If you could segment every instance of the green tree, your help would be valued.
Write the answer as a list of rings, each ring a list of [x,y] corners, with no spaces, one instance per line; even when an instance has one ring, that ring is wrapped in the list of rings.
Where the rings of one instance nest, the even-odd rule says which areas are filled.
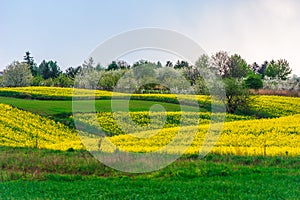
[[[39,75],[38,75],[34,77],[33,76],[32,83],[31,85],[34,86],[42,86],[43,85],[43,81],[44,81],[43,77]]]
[[[236,54],[235,54],[231,56],[226,52],[224,51],[220,51],[218,52],[212,56],[212,66],[218,71],[220,76],[223,78],[241,78],[246,77],[250,70],[247,63],[246,62],[240,55]]]
[[[225,77],[229,78],[231,77],[234,78],[241,78],[246,77],[249,72],[250,72],[250,68],[249,68],[247,63],[240,55],[236,54],[235,54],[231,56],[230,57],[228,65],[228,70],[229,68],[228,75]]]
[[[289,66],[289,64],[287,60],[283,59],[280,59],[277,61],[272,60],[267,66],[265,70],[265,76],[266,76],[272,79],[276,79],[287,80],[289,75],[292,73],[292,69]]]
[[[2,82],[3,86],[8,87],[17,87],[28,86],[31,84],[32,80],[33,77],[31,73],[30,66],[26,63],[21,63],[17,61],[15,61],[5,68],[3,75],[3,80]]]
[[[50,77],[54,79],[55,78],[59,77],[59,76],[62,72],[56,61],[54,61],[50,60],[48,63],[50,70]]]
[[[196,79],[195,83],[195,87],[194,87],[196,94],[209,95],[209,90],[205,81],[203,78],[204,77],[199,76],[201,77],[198,77],[198,79]]]
[[[82,67],[80,66],[76,67],[71,67],[67,68],[65,73],[67,77],[68,77],[74,80],[76,76],[77,75],[82,71]]]
[[[196,82],[201,83],[199,82],[203,82],[200,80],[203,75],[204,72],[207,72],[211,70],[211,64],[209,56],[208,56],[204,54],[202,55],[201,55],[199,59],[196,61],[195,66],[189,65],[189,66],[184,68],[183,70],[183,74],[187,80],[189,80],[192,86],[196,85],[197,84]],[[202,79],[203,81],[203,78]]]
[[[62,73],[59,66],[58,66],[56,61],[49,60],[51,61],[46,62],[44,59],[39,66],[39,73],[45,80],[51,78],[53,79],[56,78]]]
[[[29,54],[31,54],[28,50],[25,54],[25,56],[23,58],[24,62],[27,63],[30,67],[31,72],[33,76],[37,76],[38,74],[38,68],[35,62],[34,61],[33,57]]]
[[[117,70],[119,69],[119,67],[116,61],[112,61],[112,63],[108,65],[107,71],[108,69],[108,71]]]
[[[182,61],[184,60],[180,61],[178,60],[174,66],[174,69],[178,69],[187,68],[189,67],[189,63],[186,61]]]
[[[251,89],[258,89],[263,88],[263,82],[261,74],[250,73],[244,81],[246,86]]]
[[[121,75],[120,71],[119,71],[113,70],[115,71],[107,71],[103,73],[99,81],[98,86],[102,89],[107,90],[111,90],[115,89],[115,85],[116,86],[118,82],[121,77]]]
[[[246,62],[246,61],[236,54],[229,56],[227,52],[221,50],[212,56],[212,62],[213,68],[215,68],[223,79],[224,84],[226,93],[225,95],[225,99],[222,100],[226,106],[226,110],[230,113],[234,113],[240,108],[246,108],[249,103],[249,90],[246,85],[242,80],[242,78],[246,77],[251,71]]]
[[[66,75],[64,74],[60,74],[59,77],[58,77],[53,80],[54,84],[54,86],[63,87],[72,87],[74,84],[74,80],[70,78]]]
[[[166,63],[166,67],[173,67],[173,63],[171,61],[167,61]]]
[[[244,109],[248,106],[249,102],[249,91],[245,84],[243,84],[243,82],[241,80],[233,78],[225,78],[224,81],[226,94],[226,98],[222,100],[226,106],[226,111],[229,113],[235,113],[240,107],[240,109]]]

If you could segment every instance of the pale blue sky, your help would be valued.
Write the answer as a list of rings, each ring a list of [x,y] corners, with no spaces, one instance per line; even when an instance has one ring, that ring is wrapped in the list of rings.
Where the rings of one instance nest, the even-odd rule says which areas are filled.
[[[193,39],[210,55],[219,50],[225,50],[231,53],[238,53],[250,63],[256,61],[261,63],[265,60],[284,58],[289,61],[294,73],[300,75],[300,58],[299,54],[300,40],[300,1],[294,0],[267,0],[263,1],[253,0],[236,1],[216,0],[211,1],[197,0],[114,0],[101,1],[91,0],[8,0],[0,2],[0,71],[14,60],[21,60],[25,52],[29,50],[38,64],[44,59],[57,61],[61,68],[80,65],[86,59],[95,47],[107,39],[122,32],[138,28],[149,27],[165,28],[177,31]]]

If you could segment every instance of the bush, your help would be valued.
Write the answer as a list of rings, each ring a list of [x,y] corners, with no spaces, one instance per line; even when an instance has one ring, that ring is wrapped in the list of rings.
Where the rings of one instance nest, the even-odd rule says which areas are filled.
[[[245,79],[245,83],[248,88],[253,89],[259,89],[263,87],[263,83],[262,78],[260,74],[256,74],[252,73]]]

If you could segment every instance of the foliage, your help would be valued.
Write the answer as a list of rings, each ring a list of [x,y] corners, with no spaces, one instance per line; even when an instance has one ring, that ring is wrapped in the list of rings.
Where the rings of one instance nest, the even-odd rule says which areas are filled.
[[[265,76],[265,71],[269,63],[267,62],[269,61],[265,61],[262,65],[258,65],[255,61],[250,67],[250,69],[256,74],[260,74],[263,80]]]
[[[265,69],[265,74],[266,76],[272,78],[270,79],[275,79],[277,78],[282,80],[286,80],[290,74],[291,74],[292,70],[289,66],[289,63],[284,59],[280,59],[277,61],[272,60],[267,66],[266,71]]]
[[[196,61],[195,66],[190,66],[183,69],[183,74],[187,80],[189,80],[192,86],[198,85],[196,84],[197,80],[203,80],[203,76],[205,72],[211,68],[211,62],[209,56],[208,56],[204,54],[200,56],[200,58]],[[200,87],[202,87],[201,85]]]
[[[76,76],[77,75],[81,72],[82,68],[83,67],[79,66],[75,68],[74,67],[70,67],[66,69],[65,75],[70,78],[74,80]]]
[[[224,51],[220,51],[218,52],[212,56],[212,60],[213,66],[217,69],[219,73],[222,78],[239,78],[246,77],[250,70],[246,62],[240,55],[236,54],[235,54],[231,56],[226,52]]]
[[[115,70],[119,69],[119,67],[116,61],[112,61],[112,63],[108,65],[108,66],[107,70],[112,71],[110,70]]]
[[[53,80],[54,84],[54,86],[59,87],[72,87],[74,84],[74,80],[73,80],[64,74],[60,74],[59,77],[58,77]]]
[[[38,74],[38,69],[35,62],[34,61],[33,57],[29,55],[31,54],[30,53],[28,50],[25,54],[24,58],[23,58],[26,64],[27,63],[29,65],[31,72],[33,76],[37,76]]]
[[[42,76],[38,75],[34,77],[33,77],[31,85],[34,86],[42,86],[44,84],[44,80]]]
[[[231,56],[230,56],[228,69],[229,69],[228,75],[226,77],[238,78],[242,78],[247,76],[247,75],[250,71],[250,70],[247,63],[240,55],[236,54],[235,54]]]
[[[26,63],[22,63],[15,61],[12,63],[4,70],[2,84],[5,87],[13,87],[28,86],[31,84],[32,78],[33,78],[29,67]]]
[[[178,60],[174,66],[174,69],[178,69],[187,68],[189,67],[189,63],[186,61],[182,61],[184,60],[180,61]]]
[[[3,85],[3,77],[4,76],[0,75],[0,87],[4,86]]]
[[[100,77],[102,77],[103,72],[97,71],[93,68],[84,67],[81,71],[76,77],[74,83],[74,87],[77,88],[94,89],[96,89],[98,86]]]
[[[253,89],[258,89],[263,88],[263,81],[261,75],[259,74],[250,73],[245,80],[245,83],[248,88]]]
[[[234,113],[239,109],[246,109],[248,105],[250,100],[249,97],[249,93],[248,89],[244,84],[243,82],[237,79],[231,78],[226,78],[225,80],[224,78],[225,89],[226,93],[225,98],[221,96],[221,100],[223,101],[226,106],[226,111],[229,113]]]
[[[120,78],[121,78],[122,72],[117,70],[113,70],[115,71],[107,71],[102,73],[101,78],[99,75],[99,81],[98,86],[99,88],[104,90],[108,90],[112,91],[116,86]]]
[[[43,60],[39,66],[39,73],[45,80],[51,78],[53,79],[56,78],[62,73],[59,66],[58,65],[56,61],[51,61],[53,60],[47,61]]]

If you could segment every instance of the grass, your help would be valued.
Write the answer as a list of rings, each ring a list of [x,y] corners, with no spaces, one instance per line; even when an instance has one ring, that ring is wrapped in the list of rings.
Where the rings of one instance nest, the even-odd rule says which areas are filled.
[[[6,97],[0,97],[0,103],[8,104],[19,108],[28,111],[41,115],[46,116],[52,116],[61,114],[66,113],[72,113],[72,100],[36,100],[22,99]],[[178,104],[160,102],[139,100],[130,100],[129,108],[130,112],[143,111],[148,111],[154,105],[158,104],[164,107],[168,111],[180,111],[181,109],[180,105]],[[111,100],[95,100],[95,110],[98,112],[111,112]],[[91,112],[90,105],[90,100],[82,100],[77,102],[77,107],[80,107],[80,112]],[[124,107],[125,100],[113,100],[117,103],[115,109],[119,111],[127,111]],[[198,109],[192,106],[183,105],[184,110],[192,112],[196,112]]]
[[[77,151],[67,150],[69,151],[63,151],[43,149],[12,147],[0,147],[1,176],[0,180],[14,180],[14,178],[6,175],[9,173],[17,173],[22,179],[33,179],[44,180],[48,178],[44,175],[51,174],[72,175],[106,177],[113,177],[126,176],[134,178],[173,178],[171,177],[191,178],[217,176],[237,175],[246,174],[252,172],[270,173],[274,172],[278,173],[285,172],[299,176],[300,174],[300,157],[276,156],[277,157],[259,156],[240,156],[226,155],[208,154],[204,159],[199,159],[195,156],[191,157],[187,156],[181,158],[167,167],[161,170],[144,174],[130,174],[117,171],[106,166],[98,161],[85,150]],[[5,174],[2,172],[8,172]]]
[[[72,100],[40,100],[24,99],[8,97],[0,97],[0,103],[8,104],[18,108],[24,110],[40,115],[44,116],[66,125],[73,128],[74,124],[70,117],[73,111],[72,108]],[[201,109],[192,106],[175,104],[171,103],[150,101],[140,100],[130,100],[129,107],[130,112],[149,111],[150,108],[155,105],[160,105],[164,107],[168,111],[179,111],[182,109],[189,112],[208,111],[202,108]],[[111,104],[111,100],[95,100],[95,111],[98,112],[111,112],[112,109]],[[76,102],[76,108],[79,108],[78,112],[88,113],[94,111],[92,108],[91,110],[90,100],[81,100]],[[120,111],[127,111],[124,106],[125,100],[114,100],[115,104],[114,109]]]
[[[144,178],[132,179],[124,177],[106,179],[100,178],[89,180],[63,181],[59,180],[39,181],[19,181],[0,183],[0,194],[3,199],[14,197],[13,199],[297,199],[300,195],[300,176],[296,177],[292,175],[277,174],[272,176],[269,174],[248,174],[241,176],[222,176],[202,177],[194,179],[146,179]]]
[[[1,199],[51,199],[165,199],[297,199],[300,195],[300,184],[299,157],[260,157],[224,156],[209,154],[205,159],[182,158],[162,170],[144,174],[128,174],[116,171],[103,165],[96,160],[86,151],[67,151],[39,150],[37,149],[0,147],[1,176],[0,191]]]

